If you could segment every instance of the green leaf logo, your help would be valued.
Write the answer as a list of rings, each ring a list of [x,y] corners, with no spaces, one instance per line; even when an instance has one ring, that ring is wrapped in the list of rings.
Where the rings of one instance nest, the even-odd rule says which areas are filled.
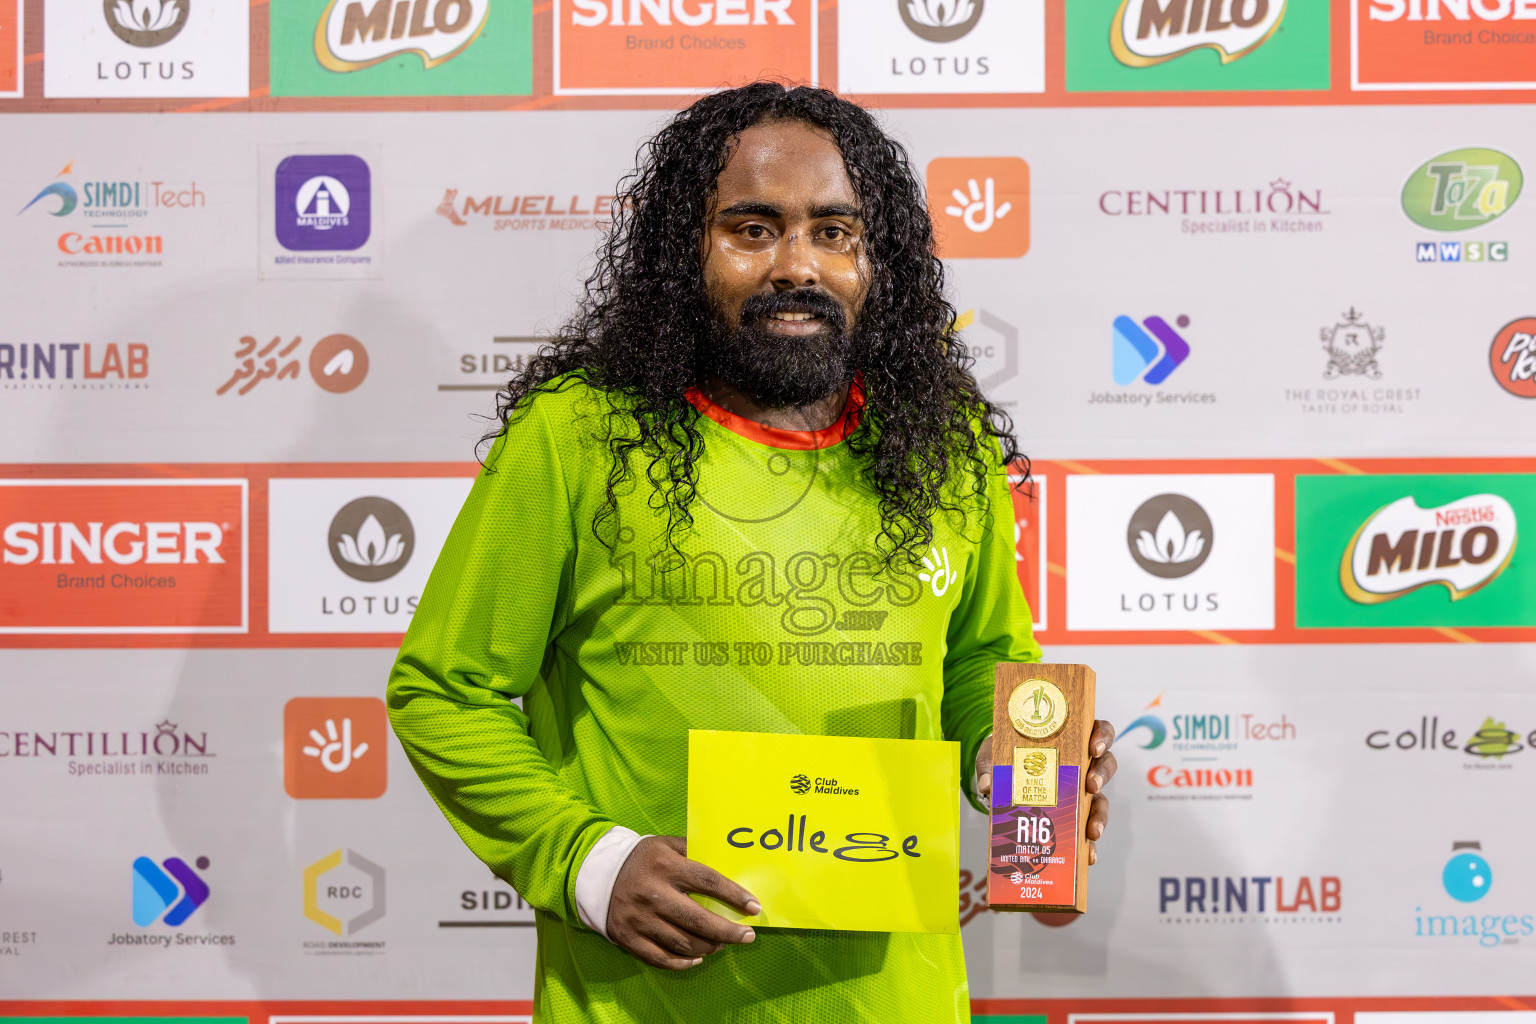
[[[1524,177],[1519,166],[1510,156],[1491,149],[1469,148],[1447,152],[1424,163],[1411,174],[1403,188],[1401,204],[1408,217],[1420,226],[1439,231],[1459,231],[1477,227],[1496,219],[1513,206],[1521,191]]]

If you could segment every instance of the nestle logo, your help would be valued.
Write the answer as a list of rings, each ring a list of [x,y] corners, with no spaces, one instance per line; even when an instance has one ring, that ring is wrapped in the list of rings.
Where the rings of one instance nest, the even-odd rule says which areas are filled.
[[[790,779],[790,787],[792,791],[798,794],[806,794],[810,789],[812,784],[810,778],[803,774],[797,774]]]

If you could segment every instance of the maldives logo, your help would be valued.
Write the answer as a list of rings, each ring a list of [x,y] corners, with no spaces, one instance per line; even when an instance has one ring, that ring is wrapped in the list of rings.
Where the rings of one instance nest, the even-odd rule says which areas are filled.
[[[1410,175],[1402,190],[1401,205],[1406,215],[1418,225],[1436,231],[1460,231],[1482,226],[1502,216],[1517,200],[1523,186],[1523,176],[1520,166],[1510,156],[1492,149],[1468,148],[1450,151],[1425,162]]]
[[[275,202],[275,229],[278,242],[286,249],[293,251],[345,251],[359,249],[367,243],[371,232],[371,178],[368,164],[356,155],[294,155],[281,160],[276,169]]]
[[[158,47],[176,37],[186,25],[191,0],[103,0],[107,25],[118,38],[136,47]]]
[[[1110,42],[1113,54],[1121,63],[1135,68],[1160,64],[1204,47],[1213,50],[1225,65],[1254,51],[1274,34],[1285,15],[1286,0],[1191,0],[1123,0],[1112,22]]]
[[[369,67],[394,57],[413,54],[420,58],[423,68],[433,68],[461,54],[482,32],[489,12],[490,0],[331,0],[320,18],[314,34],[314,54],[322,66],[333,72],[350,72]]]
[[[1017,258],[1028,253],[1030,241],[1029,197],[1030,193],[1030,169],[1026,161],[1017,157],[991,158],[938,158],[929,163],[926,173],[926,187],[941,258]]]
[[[158,864],[148,857],[140,856],[133,861],[132,915],[135,925],[142,928],[159,921],[169,927],[179,927],[209,898],[210,888],[202,878],[179,857],[171,857]],[[207,857],[198,857],[195,863],[199,871],[205,871],[211,863]]]
[[[1517,532],[1515,513],[1509,502],[1495,493],[1474,494],[1434,508],[1421,508],[1413,496],[1402,497],[1377,511],[1360,526],[1345,548],[1339,569],[1340,583],[1349,599],[1361,604],[1380,604],[1436,583],[1445,587],[1454,603],[1488,585],[1508,567],[1516,546]]]
[[[294,799],[370,799],[382,796],[387,787],[387,714],[382,700],[372,697],[332,698],[292,698],[284,707],[284,788]]]
[[[1489,359],[1494,378],[1506,392],[1522,398],[1536,398],[1536,317],[1522,317],[1507,324],[1495,335],[1490,350]]]
[[[1190,356],[1190,347],[1186,340],[1160,316],[1149,316],[1139,323],[1123,314],[1114,320],[1112,331],[1112,374],[1117,385],[1126,386],[1138,380],[1151,385],[1159,385]],[[1179,315],[1175,321],[1180,329],[1188,328],[1190,321],[1189,316]]]

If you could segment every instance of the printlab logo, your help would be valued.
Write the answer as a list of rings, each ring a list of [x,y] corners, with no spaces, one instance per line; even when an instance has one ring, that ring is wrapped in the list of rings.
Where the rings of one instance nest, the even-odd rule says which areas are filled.
[[[1340,876],[1259,876],[1239,877],[1207,875],[1192,877],[1162,876],[1158,882],[1159,920],[1171,925],[1216,923],[1241,924],[1257,919],[1300,924],[1342,924],[1342,885]]]
[[[320,64],[332,72],[350,72],[367,68],[394,57],[414,54],[420,58],[423,69],[431,69],[460,55],[480,35],[489,12],[489,0],[371,0],[371,9],[358,0],[332,0],[321,17],[320,26],[314,37],[314,53]]]
[[[1380,604],[1435,584],[1445,587],[1452,602],[1460,601],[1491,583],[1507,568],[1513,556],[1517,532],[1516,518],[1512,505],[1500,495],[1481,492],[1436,507],[1421,508],[1412,495],[1399,498],[1372,514],[1359,528],[1345,548],[1339,569],[1341,586],[1348,597],[1359,604]]]
[[[1190,356],[1189,343],[1160,316],[1149,316],[1139,325],[1130,317],[1122,315],[1114,319],[1112,331],[1112,373],[1116,384],[1126,386],[1138,380],[1150,385],[1159,385]],[[1190,323],[1189,316],[1181,315],[1175,319],[1179,329],[1186,329]]]
[[[243,336],[235,354],[237,366],[230,377],[216,391],[216,395],[223,395],[239,384],[236,394],[243,397],[265,380],[292,380],[300,378],[301,357],[297,354],[303,342],[302,335],[288,340],[279,335],[263,346],[254,336]],[[330,393],[346,393],[358,387],[367,376],[369,365],[368,351],[356,338],[341,333],[325,336],[311,349],[308,359],[308,370],[315,383]]]
[[[938,158],[929,163],[926,176],[930,208],[939,234],[940,258],[1018,258],[1028,253],[1030,241],[1029,226],[1030,173],[1028,164],[1019,157],[994,158]]]
[[[1385,329],[1373,326],[1363,320],[1363,315],[1351,307],[1335,325],[1321,329],[1320,335],[1328,360],[1323,377],[1329,381],[1341,376],[1364,376],[1376,381],[1383,376],[1376,358],[1384,343]]]
[[[382,701],[372,697],[350,698],[293,698],[284,707],[285,762],[284,781],[286,792],[295,799],[372,798],[381,797],[387,787],[387,715]]]
[[[983,12],[985,0],[894,0],[898,7],[903,21],[909,30],[927,42],[946,43],[963,38],[975,28]]]
[[[1508,323],[1495,335],[1490,350],[1490,365],[1494,378],[1505,391],[1520,398],[1536,398],[1536,317],[1522,317]]]
[[[1422,907],[1415,907],[1415,938],[1472,938],[1485,949],[1514,944],[1536,932],[1536,915],[1505,912],[1489,913],[1490,907],[1481,907],[1484,913],[1459,916],[1457,910],[1472,908],[1466,906],[1445,914],[1425,914]],[[1479,903],[1490,895],[1494,882],[1494,874],[1488,861],[1484,858],[1480,841],[1457,841],[1452,844],[1452,855],[1441,871],[1440,881],[1447,896],[1462,905]]]
[[[163,45],[178,35],[186,24],[191,0],[103,0],[107,24],[117,37],[130,45],[138,47],[155,47]]]
[[[150,346],[142,343],[94,345],[90,343],[0,343],[0,390],[65,390],[143,389],[148,387]]]
[[[368,164],[356,155],[292,155],[281,161],[276,168],[276,209],[275,226],[278,243],[292,251],[347,251],[359,249],[367,243],[371,232],[371,179]]]
[[[386,910],[386,874],[384,868],[351,849],[338,849],[306,867],[303,873],[303,907],[305,917],[336,935],[349,937],[384,917]],[[351,944],[324,943],[319,947],[332,952],[344,950],[362,951],[360,945],[376,951],[383,943]]]
[[[790,788],[794,793],[803,795],[809,791],[812,784],[810,778],[802,773],[792,777],[790,781]]]
[[[1522,189],[1523,177],[1520,166],[1508,155],[1492,149],[1468,148],[1447,152],[1429,160],[1414,170],[1405,183],[1401,195],[1401,205],[1406,215],[1416,224],[1435,231],[1454,232],[1479,227],[1499,218],[1514,205]]]
[[[1205,510],[1196,502],[1182,494],[1161,494],[1147,500],[1136,509],[1127,525],[1127,541],[1132,557],[1141,568],[1158,578],[1173,579],[1185,577],[1199,569],[1209,557],[1213,541],[1213,526]]]
[[[148,857],[140,856],[133,861],[132,915],[135,924],[142,928],[159,921],[170,927],[179,927],[209,898],[210,888],[202,878],[179,857],[169,857],[159,865]],[[206,871],[210,863],[208,857],[198,857],[195,862],[198,871]]]
[[[1122,0],[1111,30],[1111,48],[1117,60],[1130,67],[1151,67],[1203,48],[1213,49],[1224,65],[1253,52],[1278,29],[1286,9],[1285,0],[1212,0],[1207,4],[1177,0]]]
[[[406,566],[414,549],[415,535],[411,520],[399,505],[380,497],[361,497],[350,502],[337,512],[329,527],[329,549],[335,565],[351,578],[364,582],[378,582],[391,578]]]

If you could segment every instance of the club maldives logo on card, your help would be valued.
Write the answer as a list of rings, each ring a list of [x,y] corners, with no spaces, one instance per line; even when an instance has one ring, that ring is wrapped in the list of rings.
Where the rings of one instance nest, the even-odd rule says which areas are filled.
[[[80,479],[32,480],[0,480],[0,633],[23,634],[104,633],[240,633],[247,629],[247,485],[245,480]]]
[[[1351,0],[1351,87],[1357,91],[1502,89],[1536,89],[1536,75],[1529,54],[1536,41],[1536,8],[1526,0]]]
[[[1421,627],[1530,626],[1536,622],[1536,567],[1517,540],[1521,523],[1536,521],[1536,476],[1513,474],[1299,476],[1296,483],[1297,559],[1297,627],[1305,628],[1378,626]]]
[[[691,94],[768,77],[816,83],[817,7],[813,0],[554,0],[554,53],[553,90],[555,94],[664,95]]]

